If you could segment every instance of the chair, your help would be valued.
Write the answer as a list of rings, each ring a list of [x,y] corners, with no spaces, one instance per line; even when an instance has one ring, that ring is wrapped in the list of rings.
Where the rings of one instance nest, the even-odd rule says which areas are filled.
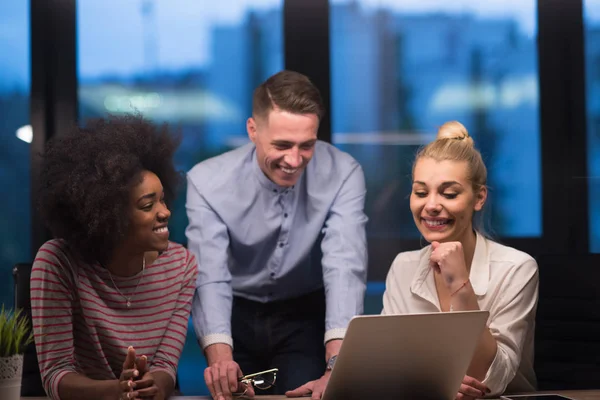
[[[600,376],[600,254],[570,255],[545,255],[538,258],[540,278],[539,291],[539,299],[536,323],[534,367],[538,378],[539,390],[575,389],[588,389],[597,388]]]
[[[41,379],[35,344],[31,343],[25,350],[24,357],[21,392],[21,396],[26,397],[45,397],[46,395]],[[31,324],[32,320],[30,294],[30,279],[32,267],[32,263],[18,263],[13,268],[15,303],[15,309],[22,309]]]

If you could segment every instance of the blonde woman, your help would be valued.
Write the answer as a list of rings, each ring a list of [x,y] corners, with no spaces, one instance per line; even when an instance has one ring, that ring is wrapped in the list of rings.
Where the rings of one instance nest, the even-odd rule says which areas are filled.
[[[481,156],[464,126],[455,120],[440,127],[436,140],[419,150],[413,165],[410,207],[417,228],[430,245],[420,250],[400,253],[393,262],[387,277],[383,303],[383,314],[402,314],[475,310],[486,310],[491,313],[486,328],[482,334],[456,399],[471,399],[508,392],[535,390],[536,380],[533,368],[534,325],[538,294],[538,268],[534,259],[525,253],[490,240],[474,227],[474,216],[482,210],[487,198],[487,171]]]

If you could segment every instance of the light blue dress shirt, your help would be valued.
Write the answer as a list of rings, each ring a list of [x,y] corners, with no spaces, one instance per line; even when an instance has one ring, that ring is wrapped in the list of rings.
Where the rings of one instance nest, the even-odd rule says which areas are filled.
[[[193,322],[197,336],[203,348],[215,343],[226,343],[233,346],[231,335],[231,312],[233,295],[260,302],[267,302],[297,297],[325,287],[326,297],[326,328],[325,341],[343,338],[349,320],[355,315],[362,313],[367,272],[367,260],[364,205],[366,191],[363,170],[351,156],[324,142],[317,140],[313,157],[294,187],[287,188],[278,186],[265,176],[257,163],[254,143],[252,143],[197,164],[187,175],[188,182],[186,206],[189,222],[186,232],[189,248],[197,257],[199,271],[192,309]]]

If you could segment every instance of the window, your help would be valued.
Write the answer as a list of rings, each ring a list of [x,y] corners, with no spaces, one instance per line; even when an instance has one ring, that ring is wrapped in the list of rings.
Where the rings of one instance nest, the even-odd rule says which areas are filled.
[[[2,145],[0,151],[0,182],[3,194],[0,198],[1,217],[0,242],[0,269],[3,279],[0,280],[0,302],[9,309],[14,306],[14,296],[12,274],[12,266],[17,262],[31,262],[30,240],[31,236],[30,209],[30,147],[32,132],[29,123],[30,64],[29,45],[29,1],[6,2],[0,2],[0,55],[0,130],[0,134]]]
[[[78,70],[80,123],[88,118],[136,111],[156,122],[168,122],[172,128],[182,130],[183,141],[176,156],[176,162],[179,169],[186,171],[198,162],[231,149],[247,141],[245,122],[251,112],[252,90],[267,77],[283,68],[282,0],[233,2],[229,1],[221,2],[186,0],[144,0],[132,1],[108,0],[101,2],[82,1],[78,3]],[[184,208],[185,196],[180,195],[173,211],[171,239],[182,244],[186,241],[184,232],[187,221]]]
[[[438,126],[449,120],[460,120],[473,136],[488,168],[489,199],[486,207],[492,235],[504,237],[540,237],[542,233],[541,208],[541,161],[536,41],[536,1],[530,0],[507,3],[500,0],[481,2],[466,1],[372,0],[332,0],[330,4],[332,128],[334,145],[353,155],[362,164],[367,180],[367,213],[370,219],[368,230],[369,238],[419,238],[409,211],[412,163],[418,147],[434,139]]]
[[[268,77],[283,68],[283,0],[210,1],[206,0],[100,0],[77,2],[78,54],[78,101],[80,122],[91,117],[137,112],[158,123],[166,122],[183,134],[183,140],[175,158],[178,169],[186,172],[199,162],[248,142],[245,123],[250,114],[253,89]],[[197,372],[205,361],[193,334],[189,334],[180,361],[178,376],[182,391],[189,395],[204,395],[209,394]],[[183,190],[171,209],[170,240],[186,244],[185,229],[188,223],[185,208],[185,194]]]
[[[588,197],[589,223],[589,234],[590,252],[600,253],[600,207],[597,207],[600,203],[600,0],[585,0],[584,5],[584,19],[585,29],[584,33],[585,47],[587,122]]]

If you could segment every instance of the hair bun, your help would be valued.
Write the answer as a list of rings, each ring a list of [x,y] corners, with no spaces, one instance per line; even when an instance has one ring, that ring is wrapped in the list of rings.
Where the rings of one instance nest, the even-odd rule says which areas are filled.
[[[436,140],[450,139],[463,140],[467,142],[471,145],[473,145],[473,141],[464,125],[457,121],[450,121],[443,124],[438,130]]]

